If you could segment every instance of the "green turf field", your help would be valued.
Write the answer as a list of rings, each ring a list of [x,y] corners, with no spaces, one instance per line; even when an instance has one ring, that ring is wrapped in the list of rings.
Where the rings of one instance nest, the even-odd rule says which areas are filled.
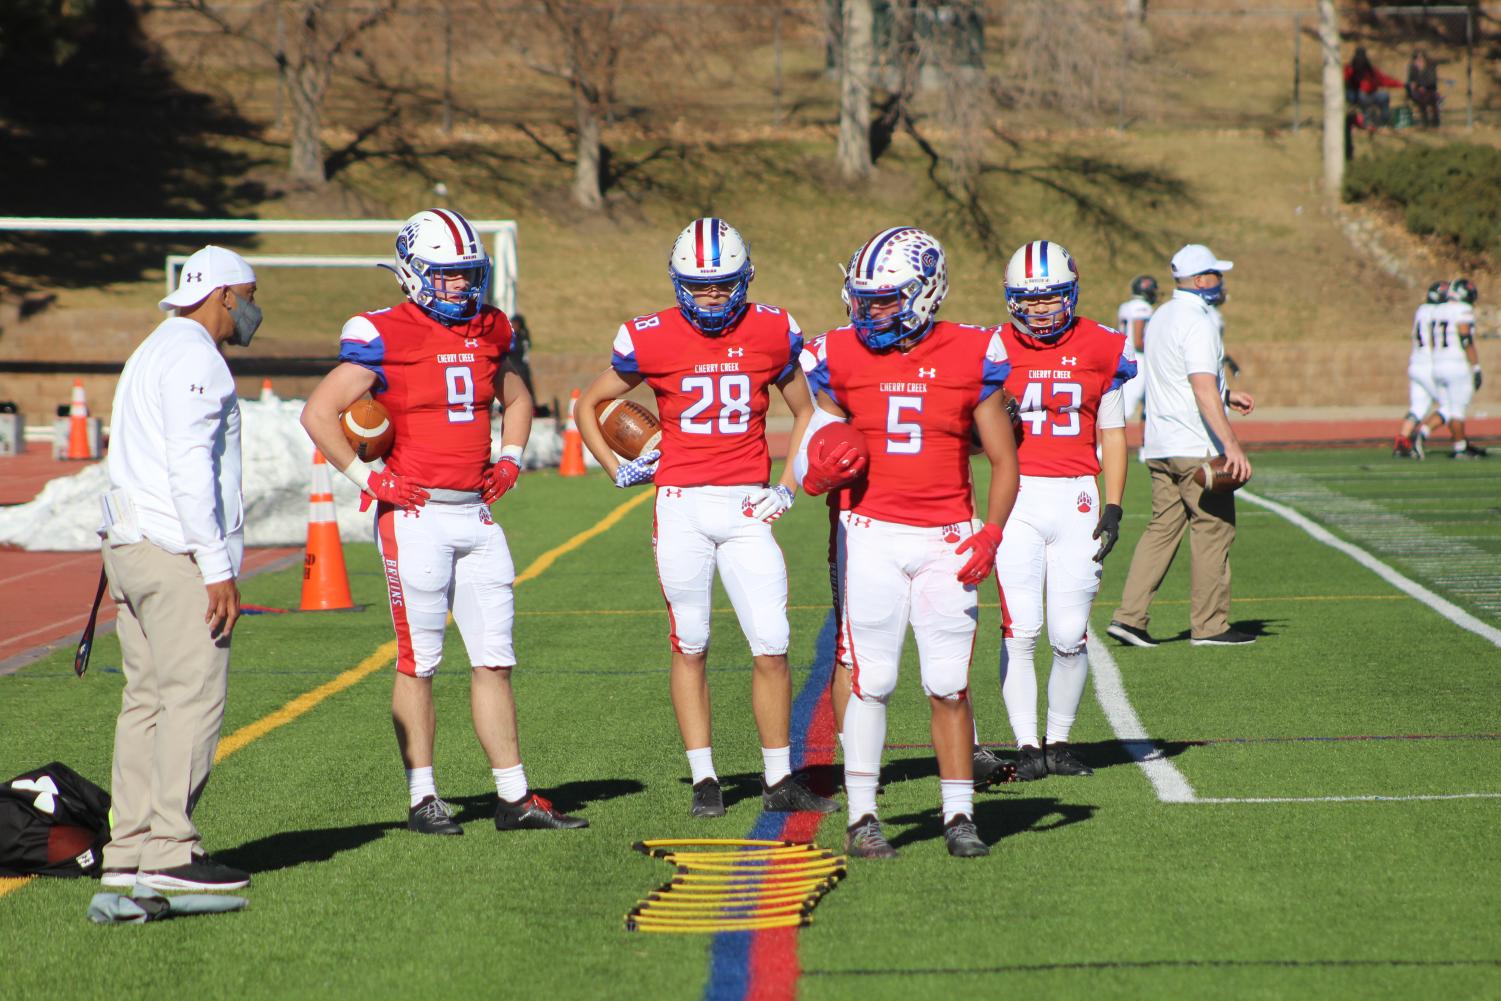
[[[1058,998],[1501,997],[1501,838],[1501,652],[1266,508],[1241,501],[1232,622],[1261,636],[1250,649],[1192,648],[1187,641],[1186,557],[1175,564],[1153,613],[1157,650],[1124,649],[1102,634],[1147,510],[1144,468],[1132,463],[1124,539],[1110,560],[1094,620],[1102,651],[1074,736],[1097,776],[1012,785],[978,795],[977,818],[994,851],[987,860],[950,860],[939,833],[935,768],[922,747],[890,750],[881,813],[901,859],[856,865],[796,939],[800,998],[1036,997]],[[757,823],[759,754],[747,706],[749,656],[722,595],[711,667],[717,715],[716,762],[727,783],[728,817],[690,822],[686,766],[667,700],[665,618],[649,555],[650,510],[643,504],[603,535],[564,555],[518,591],[518,695],[524,756],[533,786],[592,821],[587,832],[494,832],[489,820],[494,786],[469,726],[463,669],[439,673],[438,788],[461,812],[465,838],[423,839],[404,831],[405,790],[388,720],[389,683],[384,669],[235,752],[220,764],[196,815],[214,855],[255,872],[245,913],[136,927],[95,928],[83,915],[95,883],[36,880],[0,897],[6,1001],[58,997],[383,997],[401,994],[714,999],[746,996],[734,949],[705,937],[645,936],[623,931],[624,912],[669,872],[629,848],[642,836],[744,836]],[[1255,494],[1299,510],[1493,628],[1501,627],[1501,465],[1395,462],[1378,453],[1310,452],[1256,456]],[[247,617],[238,627],[225,734],[250,724],[362,661],[392,635],[372,546],[347,548],[359,613]],[[57,758],[107,786],[114,715],[119,701],[118,644],[104,637],[82,682],[60,653],[0,680],[0,771],[8,776]],[[628,500],[597,475],[573,482],[538,472],[496,509],[521,568]],[[790,566],[795,686],[807,679],[827,607],[824,507],[806,497],[776,528]],[[1010,740],[996,682],[998,641],[995,587],[987,583],[972,684],[984,739]],[[910,658],[890,715],[892,744],[925,744],[926,714]],[[1116,725],[1124,698],[1153,744],[1121,743],[1100,703],[1102,659],[1118,669]],[[301,579],[291,570],[247,581],[246,601],[294,606]],[[844,817],[836,813],[818,831],[822,844],[839,843]],[[1150,773],[1132,760],[1151,746]]]

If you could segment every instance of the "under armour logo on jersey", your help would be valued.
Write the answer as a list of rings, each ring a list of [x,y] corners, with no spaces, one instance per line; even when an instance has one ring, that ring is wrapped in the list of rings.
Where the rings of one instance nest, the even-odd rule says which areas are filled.
[[[1072,366],[1078,363],[1077,357],[1063,356],[1060,359],[1061,364],[1068,366]]]
[[[464,343],[466,347],[478,347],[480,343],[478,339],[466,339]]]
[[[669,498],[681,498],[683,495],[683,490],[680,488],[664,488],[661,492],[663,495]]]
[[[732,347],[727,349],[727,355],[732,358],[739,357],[743,357],[745,348],[741,347],[737,348]]]
[[[184,284],[189,284],[203,281],[203,272],[193,272],[184,274]]]
[[[931,378],[936,377],[936,367],[932,368],[927,368],[919,367],[918,372],[918,378]]]

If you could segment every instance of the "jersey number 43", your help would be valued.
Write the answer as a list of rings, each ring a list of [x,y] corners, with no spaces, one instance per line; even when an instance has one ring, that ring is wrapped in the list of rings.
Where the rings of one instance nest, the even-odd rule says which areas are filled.
[[[1044,404],[1044,382],[1028,382],[1019,403],[1020,418],[1029,424],[1029,434],[1040,435],[1046,432],[1059,437],[1078,436],[1081,432],[1079,409],[1082,403],[1083,388],[1078,382],[1050,381],[1047,385],[1048,403]]]

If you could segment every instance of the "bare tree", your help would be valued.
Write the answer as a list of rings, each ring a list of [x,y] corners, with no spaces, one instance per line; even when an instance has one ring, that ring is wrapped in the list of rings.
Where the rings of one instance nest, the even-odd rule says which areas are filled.
[[[1019,107],[1053,109],[1078,118],[1117,109],[1126,84],[1120,15],[1086,0],[1020,0],[1007,6],[1005,54],[1008,92]]]
[[[837,159],[841,175],[850,181],[867,178],[873,169],[871,154],[871,82],[874,69],[874,17],[872,0],[844,0],[841,57],[839,66],[841,91]]]
[[[1319,33],[1323,59],[1322,74],[1323,96],[1323,160],[1325,193],[1329,199],[1338,200],[1341,193],[1345,158],[1346,104],[1337,14],[1333,0],[1319,0]]]
[[[1145,24],[1147,14],[1148,0],[1125,0],[1125,13],[1127,18],[1141,24]]]
[[[203,0],[170,0],[160,9],[193,13],[212,26],[213,30],[247,46],[276,63],[279,82],[290,111],[291,133],[287,173],[297,182],[321,186],[327,179],[321,136],[325,98],[342,62],[352,54],[357,40],[392,17],[401,0],[367,0],[357,7],[324,0],[269,0],[246,10]]]

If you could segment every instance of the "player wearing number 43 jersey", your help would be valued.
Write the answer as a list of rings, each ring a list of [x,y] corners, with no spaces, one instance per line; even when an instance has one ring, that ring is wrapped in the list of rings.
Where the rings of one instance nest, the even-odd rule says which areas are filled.
[[[409,787],[409,828],[420,833],[456,835],[464,833],[437,792],[432,769],[435,720],[431,686],[441,655],[448,611],[452,610],[471,663],[471,703],[475,731],[492,767],[498,795],[495,820],[497,829],[583,827],[588,822],[564,815],[529,790],[520,757],[510,674],[516,662],[512,644],[514,568],[502,530],[488,508],[516,484],[532,418],[532,400],[521,379],[504,362],[513,335],[506,315],[483,301],[491,265],[477,234],[460,213],[435,208],[409,218],[396,239],[395,271],[408,299],[400,305],[359,315],[347,321],[341,337],[340,364],[316,388],[303,412],[303,423],[318,449],[376,502],[375,534],[385,570],[398,652],[392,712]],[[357,459],[339,427],[340,412],[368,392],[387,407],[396,434],[383,471],[373,472]],[[499,460],[491,463],[490,405],[498,397],[505,414]]]
[[[855,252],[846,268],[845,296],[852,323],[822,337],[811,381],[818,395],[817,426],[845,419],[864,437],[870,455],[867,473],[849,483],[848,509],[839,513],[843,648],[851,666],[851,695],[844,714],[842,737],[850,820],[845,843],[850,854],[874,859],[895,855],[877,820],[876,791],[886,731],[886,715],[909,621],[916,637],[923,690],[928,694],[940,781],[945,838],[950,854],[967,857],[989,854],[973,820],[972,714],[968,699],[968,674],[978,616],[977,586],[989,573],[1016,490],[1015,445],[999,391],[1009,369],[1003,345],[993,332],[935,319],[948,288],[945,254],[933,236],[911,226],[881,231]],[[976,430],[993,469],[983,524],[975,520],[969,453],[972,428]],[[809,489],[842,486],[850,478],[805,451],[796,462]]]
[[[693,778],[692,816],[723,816],[722,794],[712,759],[710,703],[706,671],[713,578],[717,569],[754,656],[750,695],[764,755],[763,808],[773,811],[833,811],[836,804],[803,788],[790,773],[791,683],[786,654],[789,640],[786,564],[769,526],[793,505],[794,485],[790,467],[775,486],[770,483],[771,458],[764,431],[771,386],[779,388],[794,416],[791,447],[796,448],[812,413],[812,400],[798,362],[803,340],[797,323],[783,309],[746,300],[754,272],[747,244],[733,227],[718,218],[701,218],[689,225],[672,245],[668,268],[678,305],[622,324],[614,342],[611,366],[582,394],[575,414],[585,444],[620,487],[654,482],[657,489],[653,540],[658,576],[669,611],[672,702]],[[655,394],[662,431],[660,449],[627,462],[617,458],[605,442],[594,411],[599,401],[624,395],[645,380]]]
[[[1087,679],[1086,635],[1090,608],[1100,585],[1103,561],[1118,538],[1127,465],[1122,386],[1137,373],[1131,343],[1125,335],[1074,313],[1080,284],[1075,263],[1065,249],[1051,241],[1032,241],[1015,252],[1005,274],[1005,296],[1012,319],[997,329],[1012,365],[1005,387],[1018,399],[1023,432],[1019,448],[1020,490],[995,561],[1002,608],[1003,645],[1000,666],[1002,693],[1020,754],[1016,775],[1025,781],[1050,774],[1088,775],[1093,773],[1066,746]],[[1046,745],[1039,741],[1034,650],[1044,622],[1044,606],[1053,658],[1048,687]],[[1095,479],[1104,463],[1106,503],[1102,509]],[[1101,458],[1095,454],[1097,427]]]

